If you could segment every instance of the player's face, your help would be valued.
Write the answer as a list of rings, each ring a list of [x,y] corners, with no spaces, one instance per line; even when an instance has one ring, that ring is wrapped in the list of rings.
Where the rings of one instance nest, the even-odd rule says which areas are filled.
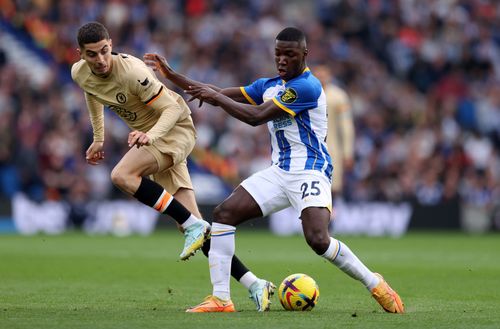
[[[108,76],[111,71],[112,63],[112,57],[111,53],[112,49],[112,45],[111,40],[104,39],[98,42],[85,44],[83,48],[79,49],[80,54],[82,59],[86,61],[93,73],[100,77],[104,77]]]
[[[275,53],[275,60],[279,76],[284,80],[287,81],[294,78],[298,76],[302,73],[305,68],[305,58],[307,54],[307,50],[304,44],[294,41],[286,41],[276,40]]]

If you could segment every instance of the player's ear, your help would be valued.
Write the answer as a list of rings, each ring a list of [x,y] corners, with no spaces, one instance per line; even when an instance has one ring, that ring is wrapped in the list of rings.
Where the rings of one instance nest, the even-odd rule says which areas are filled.
[[[109,46],[112,50],[112,39],[109,39]]]
[[[80,48],[78,47],[77,46],[76,50],[81,59],[83,59],[82,52]]]
[[[304,50],[304,57],[306,57],[308,53],[308,49],[306,47]]]

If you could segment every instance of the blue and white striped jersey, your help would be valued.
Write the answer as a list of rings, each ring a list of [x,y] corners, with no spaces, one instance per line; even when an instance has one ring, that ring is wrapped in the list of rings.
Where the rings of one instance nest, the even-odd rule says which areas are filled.
[[[301,75],[287,82],[283,81],[280,77],[259,79],[247,86],[240,88],[243,94],[251,104],[257,105],[270,100],[284,110],[283,115],[267,123],[271,137],[272,153],[272,164],[286,171],[316,170],[322,172],[331,180],[332,171],[333,169],[331,159],[325,141],[327,130],[327,112],[325,95],[319,80],[306,68]]]

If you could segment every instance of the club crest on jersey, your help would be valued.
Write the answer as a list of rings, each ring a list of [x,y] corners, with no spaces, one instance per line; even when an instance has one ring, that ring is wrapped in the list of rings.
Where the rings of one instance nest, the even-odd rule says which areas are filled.
[[[118,103],[122,104],[126,103],[127,99],[125,95],[126,94],[121,93],[120,91],[117,95],[116,93],[116,99],[118,102]]]
[[[297,92],[292,88],[288,88],[280,95],[280,99],[283,103],[287,104],[291,104],[297,100],[298,96]]]

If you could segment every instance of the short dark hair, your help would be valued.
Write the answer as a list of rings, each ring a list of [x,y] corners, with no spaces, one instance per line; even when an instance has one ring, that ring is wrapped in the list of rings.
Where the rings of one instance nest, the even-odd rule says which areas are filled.
[[[78,31],[77,39],[79,47],[83,48],[85,44],[91,43],[95,43],[105,39],[109,41],[109,34],[105,26],[98,22],[89,22],[80,27]]]
[[[306,38],[304,32],[303,33],[300,29],[293,27],[288,27],[279,32],[279,33],[276,38],[276,40],[283,41],[295,41],[300,43],[305,42]]]

